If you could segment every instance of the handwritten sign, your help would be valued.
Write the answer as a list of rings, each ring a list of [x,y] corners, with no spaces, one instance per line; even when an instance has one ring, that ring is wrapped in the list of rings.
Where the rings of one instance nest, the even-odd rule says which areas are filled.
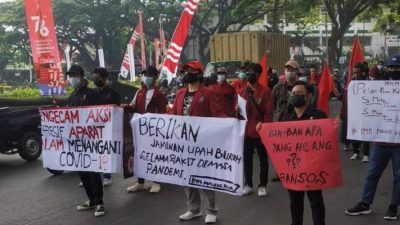
[[[243,173],[243,147],[245,127],[246,122],[231,118],[213,118],[180,116],[153,114],[145,114],[143,115],[135,114],[131,122],[133,133],[133,140],[135,148],[134,160],[134,172],[136,176],[155,181],[199,188],[214,190],[236,195],[242,195]]]
[[[331,119],[323,119],[321,120],[309,120],[285,122],[263,124],[259,133],[266,148],[269,156],[275,168],[284,187],[288,189],[300,191],[307,190],[318,190],[336,187],[342,185],[342,177],[337,138],[337,132]]]
[[[121,171],[122,165],[123,141],[122,123],[123,119],[123,109],[111,106],[87,106],[89,107],[69,108],[48,108],[40,110],[41,118],[41,125],[43,156],[43,167],[56,170],[79,171],[86,171],[110,173],[117,173]]]
[[[348,127],[347,138],[355,140],[395,143],[400,143],[400,81],[353,81],[349,84],[348,93]]]

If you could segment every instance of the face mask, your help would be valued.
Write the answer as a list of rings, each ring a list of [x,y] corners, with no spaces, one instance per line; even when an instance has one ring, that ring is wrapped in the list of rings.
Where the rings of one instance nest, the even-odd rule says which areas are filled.
[[[244,80],[246,79],[246,73],[244,72],[239,72],[239,79]]]
[[[285,74],[286,80],[293,81],[297,78],[296,77],[297,73],[295,72],[291,72],[285,71]]]
[[[73,87],[75,89],[77,89],[80,85],[81,80],[80,79],[79,77],[70,77],[68,80],[68,81],[72,88]]]
[[[256,73],[252,72],[254,73],[247,72],[246,75],[247,79],[250,84],[255,84],[257,81],[257,77]]]
[[[220,74],[222,75],[217,75],[218,79],[218,82],[222,82],[225,81],[225,75],[224,75]]]
[[[186,80],[188,83],[194,83],[198,81],[199,80],[198,75],[198,73],[187,73],[185,74]]]
[[[102,81],[97,79],[96,79],[93,81],[96,86],[99,87],[103,87],[104,85]]]
[[[308,77],[304,76],[303,77],[299,77],[299,80],[302,81],[309,83],[308,82]]]
[[[154,79],[151,77],[144,77],[143,84],[144,82],[144,84],[147,88],[151,88],[153,87],[153,83]]]
[[[388,73],[390,78],[393,80],[400,80],[400,71],[389,71]]]
[[[378,70],[381,71],[382,71],[384,67],[382,66],[384,65],[377,65]]]
[[[289,101],[290,99],[290,102],[294,107],[299,108],[305,105],[306,103],[306,101],[304,99],[304,95],[291,95]]]

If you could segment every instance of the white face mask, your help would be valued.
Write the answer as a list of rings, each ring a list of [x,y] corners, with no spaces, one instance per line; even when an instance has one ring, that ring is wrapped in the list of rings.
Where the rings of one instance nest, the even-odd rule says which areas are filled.
[[[302,81],[309,83],[308,82],[308,77],[306,76],[302,76],[304,77],[299,77],[299,80]]]
[[[222,82],[225,81],[226,78],[225,75],[217,75],[218,82]]]
[[[296,79],[297,72],[293,72],[285,71],[285,74],[286,80],[295,81]]]
[[[72,88],[73,87],[75,89],[77,89],[80,85],[81,80],[80,79],[79,77],[70,77],[69,76],[68,81]]]

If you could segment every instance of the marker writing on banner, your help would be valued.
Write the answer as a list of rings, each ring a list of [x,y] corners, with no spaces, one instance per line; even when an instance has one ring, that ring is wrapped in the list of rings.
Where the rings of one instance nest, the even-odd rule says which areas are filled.
[[[57,138],[63,138],[63,134],[65,127],[63,126],[54,126],[42,125],[41,128],[41,132],[42,136]]]
[[[43,138],[43,142],[42,144],[43,150],[48,150],[59,151],[64,149],[64,144],[63,140],[59,139],[53,139]]]
[[[306,136],[312,136],[310,137],[317,136],[322,136],[322,128],[321,126],[317,126],[313,125],[315,126],[309,126],[305,128],[295,128],[279,129],[275,129],[271,130],[268,134],[268,137],[272,137],[276,138],[287,137]]]
[[[313,184],[326,184],[327,179],[330,175],[328,173],[324,171],[320,171],[319,173],[304,173],[306,172],[300,173],[280,173],[279,176],[280,180],[284,183],[295,184],[302,184],[306,183]]]
[[[40,111],[41,115],[41,121],[44,122],[49,122],[59,124],[63,124],[67,123],[72,124],[81,122],[80,121],[80,117],[79,110],[77,109],[72,109],[68,110],[46,110]]]
[[[90,122],[99,123],[105,123],[110,122],[112,121],[111,112],[111,108],[102,108],[98,107],[100,108],[95,108],[90,110],[86,119],[86,123],[92,123]]]
[[[73,139],[82,139],[86,138],[93,139],[102,139],[103,137],[103,131],[105,127],[104,125],[89,125],[87,126],[72,126],[70,130],[68,138]]]
[[[110,155],[112,151],[115,154],[121,154],[121,147],[122,149],[121,141],[115,140],[89,140],[81,139],[79,140],[68,140],[68,151],[71,152],[76,152],[81,153],[79,152],[88,153],[86,152],[101,154],[106,154]]]
[[[150,137],[154,136],[157,137],[161,137],[164,139],[173,139],[189,141],[197,142],[198,135],[200,130],[200,125],[193,127],[192,124],[184,122],[180,123],[177,119],[171,118],[170,117],[167,121],[163,118],[152,117],[148,118],[144,117],[139,117],[139,127],[140,135],[147,135]]]

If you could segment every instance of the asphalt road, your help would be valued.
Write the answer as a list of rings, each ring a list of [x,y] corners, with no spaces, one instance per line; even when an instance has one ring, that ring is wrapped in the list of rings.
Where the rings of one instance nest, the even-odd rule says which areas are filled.
[[[42,168],[42,160],[27,163],[16,155],[12,156],[0,155],[0,224],[27,224],[32,225],[55,224],[59,225],[98,224],[116,225],[118,224],[163,225],[182,224],[187,225],[204,224],[204,217],[187,222],[180,222],[177,217],[186,211],[186,205],[183,189],[177,186],[164,184],[159,194],[151,194],[145,191],[129,195],[126,191],[126,187],[134,183],[133,179],[124,180],[122,175],[113,175],[113,185],[104,189],[104,200],[107,214],[103,217],[95,218],[92,211],[80,212],[75,210],[77,204],[86,199],[83,188],[78,186],[79,180],[78,173],[68,172],[60,176],[53,176]],[[341,151],[344,180],[344,185],[336,189],[324,191],[324,196],[326,207],[326,225],[364,225],[399,224],[399,221],[388,222],[382,219],[390,200],[392,185],[392,170],[390,165],[386,170],[380,182],[373,207],[373,213],[367,216],[353,217],[344,214],[345,209],[352,206],[359,201],[364,178],[366,174],[367,164],[357,161],[348,160],[352,153]],[[218,216],[218,224],[241,225],[261,224],[276,225],[290,224],[289,198],[286,190],[282,188],[281,183],[270,183],[268,189],[268,197],[260,198],[255,194],[243,197],[238,197],[220,193],[217,194],[217,203],[220,210]],[[308,201],[306,197],[304,225],[312,223]],[[333,114],[337,112],[338,108],[337,102],[332,103]],[[255,166],[259,165],[255,155]],[[270,169],[270,177],[275,173]]]

